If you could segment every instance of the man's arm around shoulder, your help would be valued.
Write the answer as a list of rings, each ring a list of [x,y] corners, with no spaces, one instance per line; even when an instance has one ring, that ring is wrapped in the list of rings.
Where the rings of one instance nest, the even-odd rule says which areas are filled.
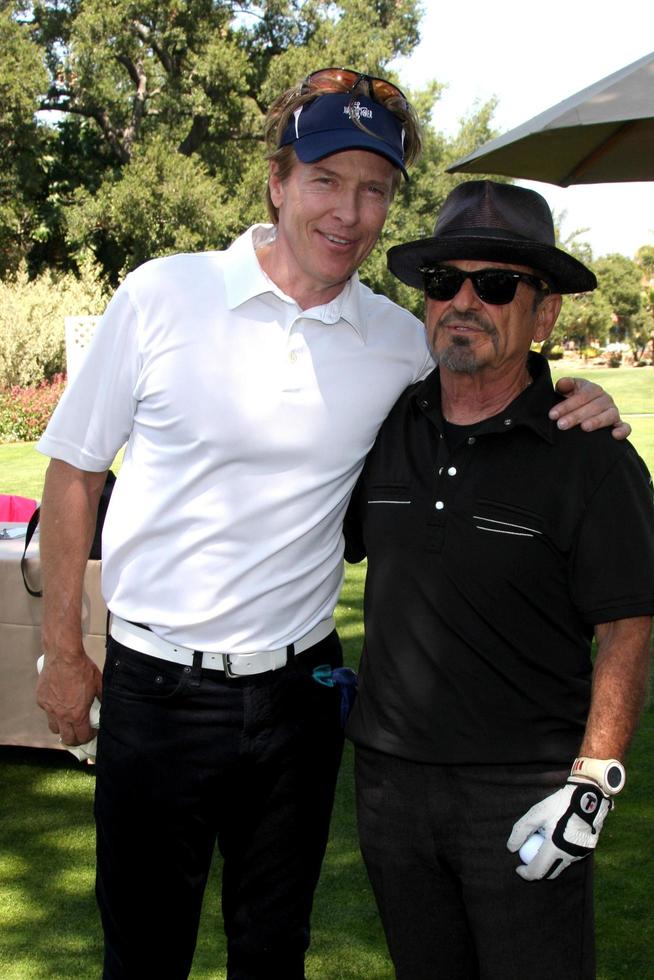
[[[37,685],[37,701],[47,714],[50,731],[60,734],[62,742],[72,745],[84,743],[94,736],[89,721],[89,710],[95,696],[101,698],[101,672],[87,655],[83,647],[81,622],[84,573],[95,529],[98,505],[107,473],[82,471],[60,460],[52,459],[48,467],[41,506],[40,543],[43,589],[43,613],[42,640],[45,663]]]
[[[621,420],[618,409],[610,395],[600,386],[588,379],[564,377],[558,380],[556,388],[560,395],[564,395],[565,400],[557,403],[549,412],[549,418],[558,421],[559,428],[568,429],[580,424],[584,431],[590,432],[608,426],[612,427],[612,436],[619,440],[627,438],[631,431],[631,425]]]

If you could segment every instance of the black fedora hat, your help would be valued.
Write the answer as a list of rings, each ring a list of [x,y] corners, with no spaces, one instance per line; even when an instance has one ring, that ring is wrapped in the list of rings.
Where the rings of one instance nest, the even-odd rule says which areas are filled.
[[[556,247],[551,211],[545,199],[534,191],[513,185],[484,180],[462,182],[447,197],[437,219],[433,236],[393,247],[387,254],[388,266],[391,272],[406,284],[423,289],[421,268],[449,260],[471,260],[515,263],[533,268],[548,282],[555,293],[576,293],[594,289],[598,285],[595,275],[577,259]]]

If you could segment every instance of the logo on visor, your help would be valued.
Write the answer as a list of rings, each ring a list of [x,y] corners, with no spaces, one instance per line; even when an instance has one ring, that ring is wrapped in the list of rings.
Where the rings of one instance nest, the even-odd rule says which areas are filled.
[[[352,118],[357,119],[365,118],[372,119],[373,115],[372,109],[363,105],[358,101],[354,101],[343,107],[343,112]]]

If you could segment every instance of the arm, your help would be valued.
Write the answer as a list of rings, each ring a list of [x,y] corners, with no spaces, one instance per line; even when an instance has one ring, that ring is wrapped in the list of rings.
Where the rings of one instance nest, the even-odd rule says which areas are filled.
[[[589,715],[579,755],[588,759],[623,759],[635,731],[646,696],[651,655],[651,617],[638,617],[598,625],[595,630],[598,645]],[[544,839],[533,860],[516,868],[517,873],[526,880],[556,877],[572,863],[588,856],[595,848],[606,816],[613,805],[611,798],[593,778],[573,772],[565,786],[532,807],[514,826],[507,844],[508,850],[515,852],[537,831]]]
[[[40,546],[43,588],[43,614],[42,639],[45,663],[37,685],[37,702],[46,712],[50,730],[59,733],[64,744],[82,744],[93,736],[89,721],[89,712],[94,696],[101,697],[101,672],[83,650],[81,621],[84,572],[94,532],[99,499],[105,482],[106,472],[85,472],[54,458],[47,469],[41,512]]]
[[[584,736],[579,755],[591,758],[623,760],[636,728],[646,696],[651,656],[650,642],[652,619],[648,617],[639,617],[598,625],[595,630],[598,647],[593,676],[591,706]]]
[[[598,385],[586,379],[560,378],[556,385],[557,392],[565,396],[565,400],[554,406],[549,413],[550,418],[558,421],[558,427],[565,430],[580,423],[585,432],[608,426],[613,426],[612,434],[615,439],[626,439],[631,431],[630,425],[620,420],[619,412],[611,397]]]

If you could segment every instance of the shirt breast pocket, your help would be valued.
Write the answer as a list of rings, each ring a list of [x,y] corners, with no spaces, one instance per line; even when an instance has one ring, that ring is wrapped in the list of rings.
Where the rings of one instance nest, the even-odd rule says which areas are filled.
[[[558,546],[556,539],[557,531],[556,514],[540,513],[512,502],[478,498],[469,517],[471,538],[474,543],[475,567],[483,579],[494,582],[504,601],[512,601],[516,593],[526,596],[537,594],[541,598],[551,596],[554,603],[566,585],[568,574],[568,554]]]
[[[545,530],[542,516],[533,511],[514,505],[488,499],[481,498],[477,500],[472,519],[475,529],[483,536],[496,536],[507,545],[509,539],[522,539],[526,541],[544,538]]]
[[[376,483],[368,486],[365,501],[366,506],[371,507],[396,507],[409,506],[412,501],[408,485],[401,483]]]
[[[401,483],[376,482],[368,484],[362,502],[363,521],[367,552],[369,557],[382,554],[387,558],[399,548],[405,547],[413,532],[412,519],[415,515],[412,505],[412,497],[408,485]]]

